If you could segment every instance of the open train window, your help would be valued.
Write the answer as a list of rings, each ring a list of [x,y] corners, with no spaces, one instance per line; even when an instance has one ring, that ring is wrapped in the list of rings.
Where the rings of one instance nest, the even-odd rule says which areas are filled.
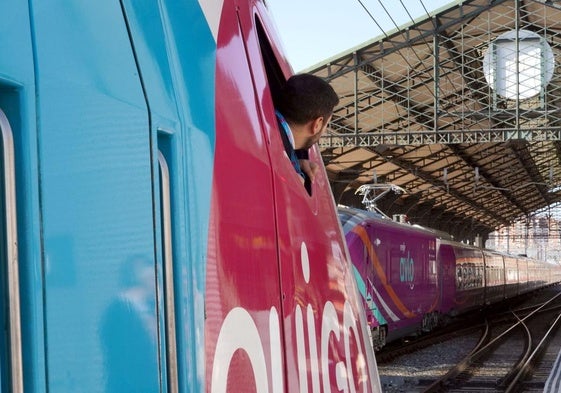
[[[273,104],[276,109],[279,105],[281,87],[286,83],[286,79],[268,39],[262,24],[257,17],[256,20],[256,26],[263,63],[265,68],[266,76],[270,91]],[[290,143],[287,136],[283,133],[285,132],[279,128],[279,132],[286,150],[290,151]],[[311,181],[306,175],[304,184],[305,188],[310,196],[312,193]]]
[[[258,18],[256,18],[257,33],[262,57],[271,94],[274,106],[277,107],[278,102],[280,95],[280,91],[282,87],[286,82],[285,77],[279,64],[262,25]]]

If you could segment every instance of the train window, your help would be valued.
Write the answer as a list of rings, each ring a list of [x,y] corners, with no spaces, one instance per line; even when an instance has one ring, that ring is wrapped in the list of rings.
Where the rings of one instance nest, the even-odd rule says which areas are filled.
[[[259,19],[256,19],[257,34],[259,39],[259,43],[268,83],[274,106],[277,107],[278,102],[280,95],[280,91],[286,80],[281,68],[277,60],[273,50],[270,44],[264,29]]]
[[[466,271],[465,269],[466,286],[469,288],[473,287],[473,273],[471,263],[465,266]]]
[[[482,266],[478,266],[477,270],[477,274],[478,280],[477,279],[478,287],[482,287],[483,285],[483,268]]]
[[[428,261],[429,269],[429,280],[430,284],[435,285],[437,282],[437,276],[436,259],[432,259]]]
[[[279,105],[281,87],[286,83],[286,79],[279,64],[262,25],[258,18],[256,18],[257,36],[258,34],[260,48],[269,87],[274,107],[277,108]],[[286,150],[288,151],[291,143],[284,130],[279,125],[279,132]],[[311,197],[312,194],[312,189],[311,182],[307,175],[305,177],[304,185],[307,192]]]

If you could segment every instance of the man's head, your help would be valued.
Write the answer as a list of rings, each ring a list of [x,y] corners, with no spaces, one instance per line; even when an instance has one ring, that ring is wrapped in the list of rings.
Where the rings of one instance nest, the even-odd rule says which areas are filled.
[[[330,120],[334,107],[339,103],[339,98],[331,86],[324,80],[316,76],[309,74],[298,74],[289,78],[286,83],[282,88],[278,108],[290,125],[295,134],[296,148],[308,148],[318,141],[321,136],[325,131]]]

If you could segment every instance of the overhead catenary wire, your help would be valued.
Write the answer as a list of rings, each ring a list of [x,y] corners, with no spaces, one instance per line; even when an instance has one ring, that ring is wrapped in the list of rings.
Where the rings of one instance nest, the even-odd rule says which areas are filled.
[[[408,39],[406,31],[402,30],[388,9],[381,0],[377,0],[380,6],[388,17],[391,22],[404,38]],[[357,0],[361,6],[363,8],[370,18],[382,32],[382,33],[386,39],[390,39],[390,38],[381,25],[366,6],[362,0]],[[435,88],[434,92],[426,83],[421,85],[435,101],[438,100]],[[410,70],[414,70],[417,68],[412,65],[410,61],[401,51],[397,51],[398,55],[404,60]],[[402,108],[408,111],[407,116],[411,116],[409,112],[412,108],[410,99],[408,101],[407,107],[403,107],[403,104],[393,103],[399,113],[399,108]],[[421,35],[421,38],[424,44],[429,50],[433,58],[435,56],[433,48],[427,41],[425,37]],[[406,5],[400,0],[402,6],[413,24],[416,23],[414,19]],[[421,59],[417,51],[413,50],[412,52],[416,58],[419,64],[424,64],[426,60]],[[431,17],[422,0],[420,0],[423,9],[429,17]],[[441,191],[449,193],[449,184],[446,184],[446,188]],[[445,78],[452,84],[452,82],[446,74]],[[436,116],[435,112],[432,116]]]
[[[385,38],[388,39],[390,38],[383,27],[380,24],[372,14],[366,6],[362,0],[357,0],[361,6],[365,11],[369,17],[376,25],[382,33]],[[395,21],[395,20],[384,5],[380,0],[378,2],[384,10],[388,16],[395,27],[399,30],[399,25]],[[402,52],[398,51],[398,55],[402,58],[410,69],[416,69],[410,62],[408,58],[404,56]],[[423,62],[423,61],[414,50],[413,52],[419,62]],[[426,87],[430,95],[436,99],[435,94],[427,87]],[[404,32],[401,33],[404,34]]]
[[[377,0],[380,5],[391,21],[396,29],[400,31],[400,27],[397,23],[381,0]],[[411,23],[415,24],[415,20],[407,7],[402,0],[399,0],[402,6],[409,18]],[[424,36],[421,36],[422,41],[429,50],[434,58],[434,52],[433,47],[429,44]],[[424,4],[422,0],[419,0],[421,6],[429,19],[432,18],[429,11]],[[431,96],[436,100],[438,99],[435,93],[430,90],[427,85],[427,90],[429,90]],[[413,52],[420,63],[425,63],[418,55],[416,51]],[[445,77],[449,83],[454,84],[447,74]],[[405,32],[401,30],[401,34],[404,36]],[[410,67],[412,66],[408,64]],[[434,115],[436,116],[436,112]]]
[[[386,39],[390,38],[384,29],[372,14],[366,6],[362,0],[357,0],[369,17],[376,25]],[[401,51],[397,51],[398,55],[402,58],[407,65],[411,71],[416,68],[412,65],[407,57],[405,57]],[[405,110],[409,112],[410,107],[404,107],[394,101],[393,105],[396,109],[397,112],[400,112],[400,108]],[[430,95],[436,100],[436,94],[426,86],[424,87]],[[398,27],[394,20],[383,5],[384,4],[380,3],[392,21],[394,26]],[[416,52],[413,52],[421,64],[423,62],[418,56]],[[409,113],[406,114],[409,116]]]
[[[430,16],[430,15],[428,11],[423,2],[423,0],[419,0],[421,4],[421,5],[425,11],[426,14]]]
[[[383,27],[376,19],[362,0],[357,0],[361,6],[382,33],[386,39],[390,38]],[[380,5],[396,29],[407,38],[405,30],[401,29],[397,22],[388,9],[381,0],[377,0]],[[408,7],[404,4],[403,0],[400,0],[401,5],[407,14],[411,22],[414,24],[415,20]],[[422,0],[419,0],[420,5],[429,19],[432,17],[430,13]],[[410,69],[416,69],[400,51],[398,51],[399,56],[404,59],[404,60]],[[429,44],[424,36],[421,36],[423,42],[430,51],[434,57],[433,47]],[[427,85],[423,85],[431,96],[436,100],[438,99],[437,95]],[[417,52],[413,50],[413,53],[419,62],[424,64],[424,60],[420,58]],[[453,83],[447,74],[443,77],[449,81],[447,82]]]

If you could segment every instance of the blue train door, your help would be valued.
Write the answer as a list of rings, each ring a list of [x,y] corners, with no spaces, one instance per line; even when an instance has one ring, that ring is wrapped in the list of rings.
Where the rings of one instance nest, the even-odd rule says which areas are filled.
[[[165,391],[165,352],[161,351],[162,309],[160,279],[161,269],[160,246],[155,227],[152,136],[147,105],[128,29],[120,2],[105,1],[94,4],[56,0],[48,3],[32,1],[35,60],[36,65],[39,154],[43,280],[44,362],[45,386],[34,391],[121,393]]]
[[[20,323],[19,284],[17,237],[16,193],[15,188],[15,168],[13,134],[7,118],[0,108],[0,130],[1,134],[0,157],[0,239],[1,243],[0,264],[0,393],[10,391],[19,392],[22,385],[22,371]]]
[[[32,183],[34,149],[29,130],[33,128],[35,95],[34,86],[34,75],[28,3],[16,0],[5,0],[0,7],[2,15],[8,16],[3,20],[0,36],[0,393],[19,393],[29,391],[24,367],[34,363],[29,356],[25,356],[26,350],[30,348],[37,353],[35,342],[23,340],[24,334],[36,328],[39,324],[26,323],[24,310],[29,310],[33,303],[29,301],[27,296],[32,292],[25,289],[28,278],[25,266],[29,266],[32,245],[37,245],[34,241],[35,227],[31,224],[35,216],[30,201],[34,198],[28,185]],[[20,298],[20,293],[27,295]]]

